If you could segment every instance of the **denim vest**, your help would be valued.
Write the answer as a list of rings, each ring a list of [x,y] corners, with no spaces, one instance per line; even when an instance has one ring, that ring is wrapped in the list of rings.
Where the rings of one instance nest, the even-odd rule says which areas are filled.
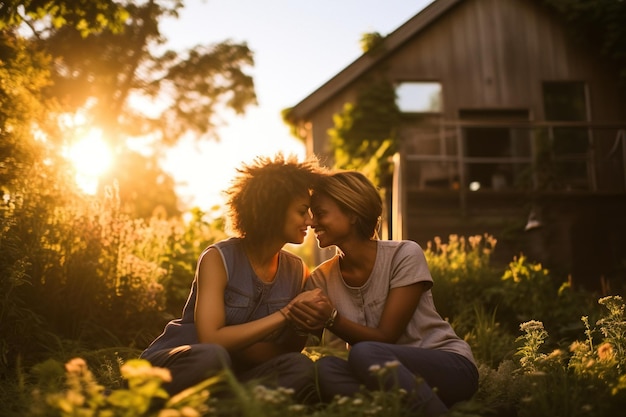
[[[227,285],[224,293],[225,315],[225,325],[234,325],[256,320],[273,313],[288,304],[291,299],[301,292],[304,282],[304,268],[302,260],[297,256],[284,250],[279,253],[278,269],[274,281],[270,283],[263,282],[256,276],[243,248],[242,240],[238,238],[230,238],[210,246],[201,254],[200,260],[211,247],[217,249],[222,256],[227,276]],[[170,321],[166,326],[162,334],[154,340],[141,356],[163,349],[169,349],[183,345],[198,344],[198,340],[194,320],[194,314],[197,292],[198,267],[196,272],[187,301],[183,309],[181,318]]]

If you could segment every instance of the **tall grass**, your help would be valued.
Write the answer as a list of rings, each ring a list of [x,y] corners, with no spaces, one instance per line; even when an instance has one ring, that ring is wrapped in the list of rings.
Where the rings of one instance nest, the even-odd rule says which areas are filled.
[[[408,392],[363,392],[353,398],[338,398],[329,404],[307,407],[294,402],[288,390],[274,390],[258,384],[239,385],[231,374],[223,374],[170,399],[160,387],[168,374],[134,358],[160,332],[166,321],[179,314],[188,293],[198,254],[206,245],[225,237],[222,219],[194,209],[189,219],[135,219],[122,211],[114,186],[103,199],[91,199],[68,192],[55,191],[8,195],[0,204],[0,399],[3,416],[242,416],[312,416],[385,415],[389,417],[409,415],[404,405]],[[435,282],[433,293],[438,310],[471,345],[480,369],[480,388],[472,401],[454,406],[449,415],[586,416],[619,415],[626,405],[626,325],[623,300],[616,295],[599,296],[576,291],[566,277],[555,276],[541,265],[520,254],[503,269],[494,268],[489,260],[497,241],[491,235],[463,237],[454,234],[446,239],[436,238],[424,250]],[[312,339],[304,352],[314,359],[332,353]]]
[[[360,415],[385,415],[389,417],[420,415],[404,406],[410,394],[400,390],[363,392],[353,397],[337,397],[329,404],[308,406],[294,402],[291,389],[271,388],[256,383],[240,384],[227,372],[210,379],[170,399],[160,386],[170,378],[166,370],[152,367],[145,361],[131,360],[121,365],[120,375],[126,382],[123,387],[109,390],[97,380],[83,359],[76,358],[65,364],[65,369],[57,362],[49,361],[34,368],[38,378],[30,406],[24,415],[37,416],[252,416],[258,417],[291,416],[332,417]],[[566,349],[543,350],[549,335],[540,321],[533,320],[520,324],[519,345],[513,358],[501,361],[496,368],[480,363],[480,390],[471,401],[454,406],[449,412],[449,416],[610,416],[621,415],[626,404],[624,341],[624,303],[620,296],[610,296],[598,300],[606,308],[594,327],[583,317],[587,330]],[[395,370],[392,363],[370,371],[383,376]]]

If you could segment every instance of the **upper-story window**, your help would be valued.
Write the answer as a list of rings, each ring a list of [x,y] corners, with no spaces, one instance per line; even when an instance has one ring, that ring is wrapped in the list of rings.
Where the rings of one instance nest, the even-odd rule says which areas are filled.
[[[586,90],[584,82],[566,82],[561,81],[557,82],[543,82],[543,99],[545,116],[546,120],[553,121],[587,121],[587,106]]]
[[[545,153],[541,156],[547,162],[551,172],[545,173],[549,179],[548,183],[541,185],[553,189],[578,189],[587,190],[594,187],[590,174],[593,170],[589,165],[589,157],[591,137],[589,129],[585,126],[576,126],[576,122],[585,122],[590,120],[588,107],[587,90],[585,82],[571,82],[557,81],[555,82],[544,82],[542,88],[545,119],[556,123],[546,133],[547,146],[543,147]]]
[[[442,88],[441,83],[435,82],[425,82],[411,81],[409,82],[402,82],[398,84],[396,88],[397,104],[401,112],[406,113],[438,113],[442,111]]]

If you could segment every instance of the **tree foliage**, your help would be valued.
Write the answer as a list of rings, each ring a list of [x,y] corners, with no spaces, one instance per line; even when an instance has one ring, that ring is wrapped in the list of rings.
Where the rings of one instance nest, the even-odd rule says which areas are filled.
[[[183,52],[165,50],[159,23],[164,17],[176,17],[183,1],[153,0],[126,2],[106,0],[0,1],[0,226],[0,379],[5,378],[5,371],[51,354],[66,355],[78,346],[99,348],[104,345],[145,346],[166,321],[170,305],[179,308],[184,299],[172,299],[189,290],[190,272],[199,252],[198,247],[223,236],[220,223],[213,225],[196,218],[189,232],[179,218],[169,218],[177,204],[173,181],[159,166],[160,145],[174,144],[184,133],[195,132],[197,139],[209,136],[221,110],[242,111],[255,100],[252,78],[245,72],[254,63],[248,46],[227,41],[214,45],[201,45]],[[79,132],[66,120],[78,120],[77,114],[84,118],[82,127],[99,127],[115,150],[118,165],[110,172],[108,192],[96,197],[85,196],[75,184],[73,168],[61,151]],[[134,138],[149,139],[153,152],[147,156],[131,150],[127,143]],[[165,215],[151,216],[157,206],[165,207]],[[156,110],[145,108],[159,103]]]
[[[31,134],[32,124],[45,124],[45,114],[41,90],[49,84],[48,57],[32,48],[29,43],[11,33],[0,31],[0,186],[5,188],[10,187],[19,179],[20,173],[33,164],[38,157],[38,147]]]
[[[34,29],[34,25],[39,22],[37,32],[45,36],[46,31],[65,26],[72,27],[80,31],[84,36],[107,29],[118,32],[122,29],[122,23],[128,17],[128,13],[121,4],[113,0],[4,0],[0,5],[0,16],[4,16],[0,21],[0,30],[19,26],[23,23]],[[47,24],[42,26],[40,22],[47,19]]]
[[[622,0],[543,0],[547,5],[564,17],[570,25],[570,32],[578,41],[592,44],[607,58],[618,65],[623,87],[626,87],[626,2]]]
[[[40,67],[35,93],[47,123],[36,122],[36,128],[49,147],[55,147],[58,154],[76,138],[75,127],[60,124],[62,117],[80,115],[84,125],[100,129],[104,138],[114,149],[119,161],[134,159],[133,173],[122,172],[119,167],[113,170],[125,196],[140,195],[146,188],[138,188],[135,181],[124,181],[123,177],[152,176],[146,179],[162,189],[164,184],[171,184],[172,189],[164,194],[154,193],[159,200],[154,205],[167,206],[169,215],[177,213],[176,202],[170,204],[174,181],[157,164],[166,149],[188,135],[196,139],[218,139],[214,128],[221,123],[220,113],[229,110],[239,114],[256,102],[253,79],[247,72],[254,62],[252,52],[245,43],[236,43],[228,40],[216,44],[198,45],[184,51],[169,50],[164,46],[167,40],[160,31],[160,22],[166,18],[175,18],[184,4],[179,0],[120,1],[107,0],[53,1],[30,0],[0,2],[0,29],[3,35],[1,47],[9,61],[12,47],[27,49],[33,58],[39,57],[39,67],[25,59],[9,62],[3,58],[2,65],[12,66],[21,74],[31,74]],[[29,111],[18,113],[24,127],[32,130],[34,124]],[[128,143],[140,143],[144,150],[141,154],[131,151]],[[151,168],[137,171],[142,164]],[[4,153],[20,154],[13,149]],[[139,202],[131,201],[130,206],[138,206]],[[6,143],[18,144],[16,139]]]
[[[111,143],[123,145],[128,138],[152,136],[154,144],[174,144],[186,133],[190,132],[199,137],[205,134],[214,134],[217,112],[225,107],[241,114],[248,105],[256,103],[253,80],[246,72],[253,64],[253,56],[246,44],[227,41],[212,45],[198,45],[186,51],[164,50],[165,39],[160,31],[159,22],[164,18],[176,16],[183,5],[182,1],[162,1],[154,0],[121,4],[102,0],[97,2],[48,2],[23,18],[31,29],[38,47],[52,57],[51,75],[52,85],[44,92],[62,104],[63,111],[73,112],[79,109],[86,110],[91,123],[104,129]],[[68,23],[57,27],[55,23],[60,9],[67,12],[58,18]],[[48,24],[41,12],[55,10]],[[83,23],[88,17],[96,18],[94,23]],[[5,24],[16,20],[9,17]]]
[[[374,52],[378,52],[381,48],[383,44],[384,40],[384,36],[383,36],[378,32],[367,33],[363,34],[360,40],[361,48],[363,53]]]
[[[389,82],[383,79],[367,83],[359,90],[357,100],[353,103],[346,103],[342,112],[334,115],[334,127],[329,130],[330,141],[334,154],[335,167],[343,169],[354,169],[364,171],[377,184],[385,184],[390,173],[391,165],[389,159],[396,150],[395,136],[399,121],[400,113],[396,103],[396,97],[394,88]]]

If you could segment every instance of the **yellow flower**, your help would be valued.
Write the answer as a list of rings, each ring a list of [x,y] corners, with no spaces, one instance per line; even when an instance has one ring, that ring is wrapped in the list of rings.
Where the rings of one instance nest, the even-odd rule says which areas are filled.
[[[198,411],[193,408],[189,406],[184,406],[180,411],[181,415],[184,417],[200,417],[200,413]]]

